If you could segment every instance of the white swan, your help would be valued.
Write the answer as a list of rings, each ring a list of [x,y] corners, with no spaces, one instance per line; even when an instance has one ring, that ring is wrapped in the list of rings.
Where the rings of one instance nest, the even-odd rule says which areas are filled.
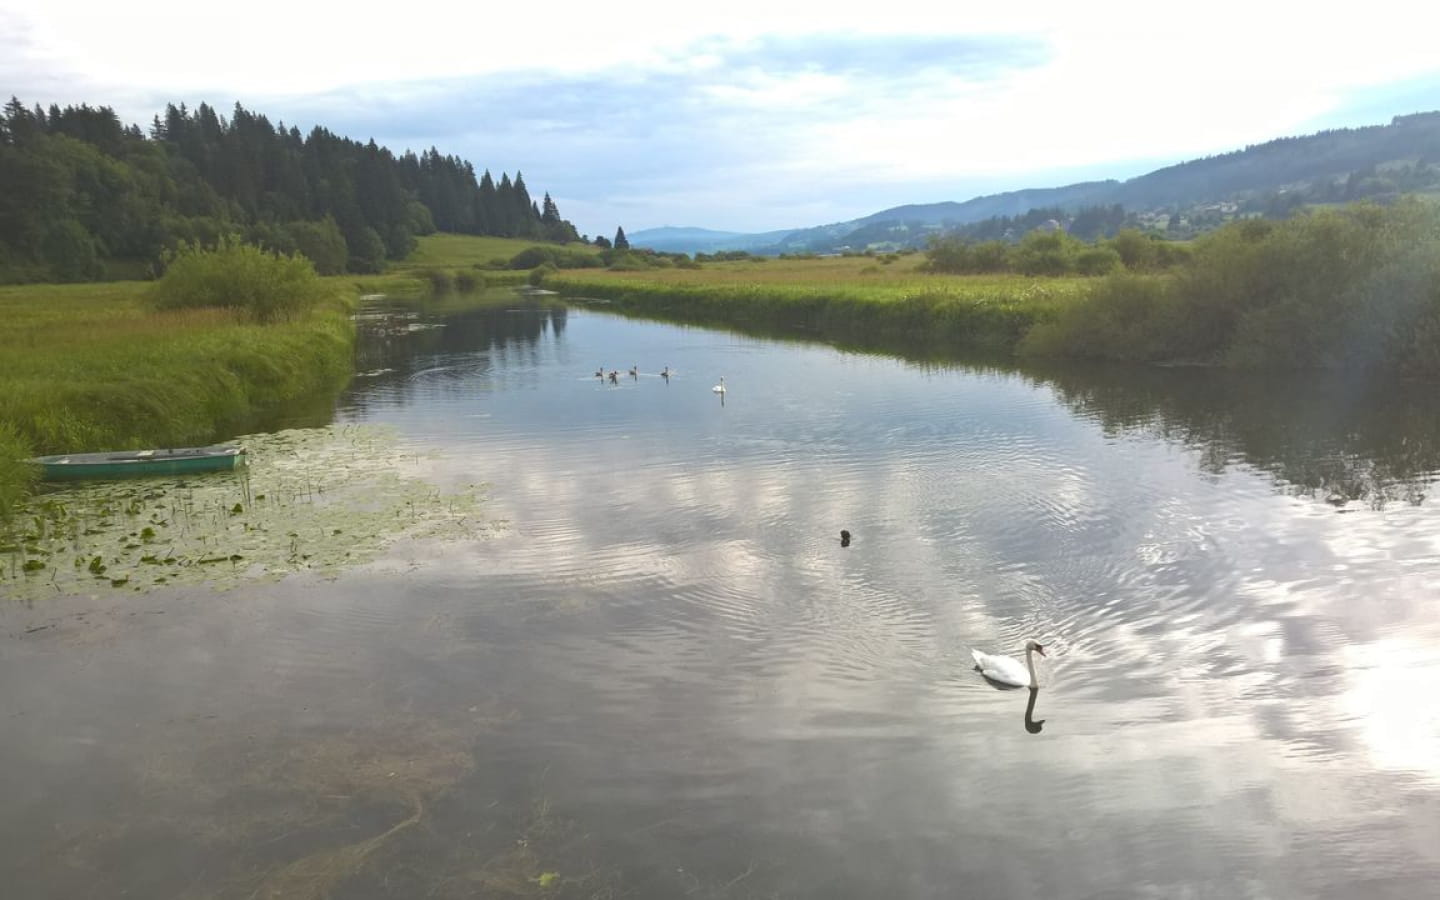
[[[723,376],[720,376],[719,383],[712,387],[712,392],[724,394],[726,393],[726,389]]]
[[[972,649],[972,656],[976,664],[975,668],[987,679],[996,683],[1016,687],[1038,687],[1032,653],[1037,651],[1042,656],[1046,655],[1043,646],[1033,639],[1026,642],[1025,664],[1009,656],[988,654]]]

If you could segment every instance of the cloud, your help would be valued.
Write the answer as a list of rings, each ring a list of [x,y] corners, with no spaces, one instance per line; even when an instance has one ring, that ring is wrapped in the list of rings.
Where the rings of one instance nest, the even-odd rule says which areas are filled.
[[[673,209],[737,201],[736,185],[764,185],[772,202],[827,168],[823,161],[837,155],[824,143],[828,132],[860,117],[873,123],[894,106],[915,103],[915,98],[952,90],[957,82],[980,85],[1044,62],[1045,48],[1035,41],[833,35],[812,41],[771,38],[752,41],[708,40],[676,49],[658,63],[577,74],[520,71],[494,76],[347,88],[297,100],[279,96],[265,100],[261,110],[287,121],[320,122],[341,133],[376,140],[394,149],[438,147],[493,171],[523,169],[531,186],[553,192],[567,216],[578,208],[597,220],[586,231],[609,231],[615,218],[630,213],[664,217],[650,198],[662,196]],[[716,216],[746,229],[761,223],[753,198],[743,201],[749,210]]]
[[[660,0],[638,0],[623,18],[599,4],[561,5],[539,32],[530,10],[441,5],[423,17],[375,16],[363,1],[346,15],[275,0],[254,0],[242,18],[171,0],[141,2],[142,10],[58,0],[42,7],[0,0],[0,77],[26,102],[108,103],[127,121],[146,122],[168,102],[209,103],[224,113],[234,102],[305,129],[315,124],[399,150],[436,147],[496,172],[523,170],[533,191],[548,191],[584,232],[682,223],[754,231],[849,219],[901,203],[967,199],[979,193],[1062,184],[1067,176],[1132,178],[1150,168],[1307,130],[1382,122],[1439,92],[1440,70],[1425,27],[1437,15],[1377,0],[1364,17],[1295,17],[1281,9],[1217,0],[1203,12],[1159,21],[1148,6],[1117,1],[1098,11],[1044,0],[1011,8],[936,9],[921,24],[858,9],[738,0],[713,17],[680,17]]]

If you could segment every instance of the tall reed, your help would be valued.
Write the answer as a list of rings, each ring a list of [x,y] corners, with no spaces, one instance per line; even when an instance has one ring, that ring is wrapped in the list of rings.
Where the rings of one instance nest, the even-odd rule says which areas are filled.
[[[146,302],[144,283],[118,285],[41,285],[0,288],[0,315],[10,326],[0,332],[0,481],[0,503],[12,504],[24,495],[31,465],[15,462],[36,454],[208,443],[255,426],[294,403],[320,394],[332,400],[350,376],[354,334],[348,311],[353,301],[334,294],[321,306],[287,321],[262,326],[238,310],[204,309],[155,310]]]

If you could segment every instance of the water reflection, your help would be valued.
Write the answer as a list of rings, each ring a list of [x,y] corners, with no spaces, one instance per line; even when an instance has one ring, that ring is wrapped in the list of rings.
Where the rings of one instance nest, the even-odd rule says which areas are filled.
[[[1375,509],[1393,503],[1423,504],[1440,470],[1440,386],[1432,380],[1401,379],[1367,372],[1329,373],[1238,372],[1201,367],[1101,366],[1082,364],[1018,364],[1010,358],[954,353],[917,335],[896,336],[863,327],[816,327],[811,323],[716,323],[714,327],[801,345],[820,339],[857,352],[893,355],[935,371],[959,370],[1020,374],[1050,388],[1077,413],[1095,421],[1110,435],[1145,434],[1181,442],[1197,450],[1202,471],[1217,474],[1240,462],[1270,473],[1281,492],[1320,500],[1339,508],[1355,502]]]
[[[1025,730],[1031,734],[1040,734],[1046,720],[1035,720],[1033,716],[1039,689],[1035,687],[1030,687],[1027,692],[1029,694],[1024,717]]]
[[[511,290],[493,292],[487,305],[442,313],[429,313],[402,305],[372,304],[357,317],[356,382],[341,403],[363,405],[378,392],[390,403],[404,403],[416,395],[416,384],[423,381],[462,382],[499,370],[536,365],[540,357],[538,348],[544,341],[562,341],[569,309],[544,297],[516,296]]]
[[[1161,367],[1026,369],[1037,382],[1054,388],[1064,403],[1114,436],[1148,434],[1196,448],[1201,471],[1216,475],[1241,462],[1272,474],[1279,490],[1342,507],[1354,501],[1376,509],[1395,502],[1418,505],[1424,502],[1440,468],[1440,389],[1432,382],[1389,379],[1359,374],[1262,374]]]
[[[181,593],[59,598],[1,620],[0,878],[24,895],[333,896],[939,897],[970,896],[1139,897],[1420,895],[1439,878],[1440,719],[1416,699],[1440,683],[1440,512],[1433,503],[1356,504],[1345,516],[1289,486],[1311,452],[1388,453],[1364,416],[1301,427],[1296,399],[1242,399],[1199,371],[1191,388],[1147,387],[1149,375],[926,364],[573,312],[557,334],[552,316],[522,311],[531,324],[474,327],[445,347],[415,319],[416,359],[385,359],[395,373],[356,382],[341,419],[398,426],[428,481],[492,480],[485,516],[510,523],[491,540],[417,541],[336,579],[250,584],[217,600]],[[1037,690],[1027,691],[1023,738],[1012,727],[1019,694],[996,694],[968,668],[966,646],[1018,647],[1032,634],[1056,646],[1046,677],[1047,704],[1063,704],[1062,727],[1044,731]],[[1370,491],[1397,477],[1425,488],[1428,448],[1411,465],[1375,463]],[[709,390],[725,371],[745,401],[722,410]],[[1427,428],[1397,416],[1375,420],[1433,448]],[[612,386],[593,375],[601,363],[640,369]],[[1372,390],[1361,403],[1407,403]],[[862,540],[836,547],[840,526]]]

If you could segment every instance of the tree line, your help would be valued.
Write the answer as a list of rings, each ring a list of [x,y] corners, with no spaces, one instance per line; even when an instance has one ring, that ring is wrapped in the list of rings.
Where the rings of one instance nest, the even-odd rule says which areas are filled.
[[[932,237],[926,249],[925,271],[955,274],[986,274],[1012,272],[1027,275],[1105,275],[1120,269],[1139,272],[1167,269],[1189,258],[1189,248],[1184,245],[1159,239],[1133,228],[1123,228],[1111,238],[1086,242],[1065,231],[1051,219],[1048,226],[1036,227],[1017,242],[995,239],[975,241],[959,233]]]
[[[237,105],[228,120],[204,102],[192,110],[171,104],[153,120],[147,134],[105,106],[27,107],[14,97],[0,111],[0,281],[92,280],[122,274],[147,275],[166,251],[188,244],[212,245],[231,233],[272,250],[308,256],[322,274],[378,271],[388,259],[403,258],[415,247],[415,236],[440,231],[565,242],[582,240],[547,193],[539,203],[532,199],[521,174],[478,175],[470,162],[435,150],[397,155],[371,141],[361,143],[317,125],[306,134]]]

